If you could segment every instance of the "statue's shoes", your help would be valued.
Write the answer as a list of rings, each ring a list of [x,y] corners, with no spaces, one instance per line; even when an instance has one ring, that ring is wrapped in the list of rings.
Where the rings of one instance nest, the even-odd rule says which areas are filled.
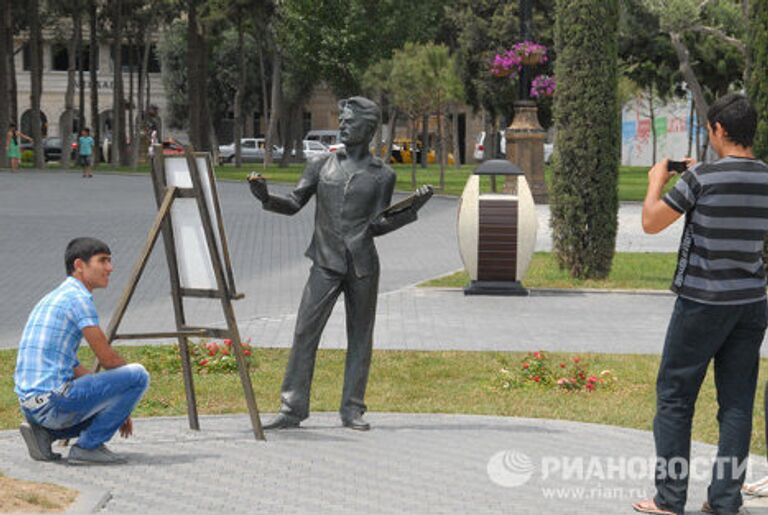
[[[268,423],[263,426],[263,430],[298,428],[300,425],[300,421],[296,418],[289,415],[283,413],[279,413]]]
[[[343,426],[354,430],[364,431],[368,431],[371,427],[369,423],[363,419],[362,415],[358,415],[351,418],[342,419]]]

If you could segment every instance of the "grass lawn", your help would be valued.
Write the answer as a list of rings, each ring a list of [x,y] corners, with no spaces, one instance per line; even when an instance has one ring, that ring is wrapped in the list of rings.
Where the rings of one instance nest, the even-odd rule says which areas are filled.
[[[659,356],[598,354],[580,356],[591,374],[610,369],[618,380],[610,388],[591,392],[569,392],[539,385],[507,389],[499,388],[499,371],[503,368],[516,370],[526,354],[493,352],[431,352],[375,351],[367,398],[370,410],[379,412],[457,413],[573,420],[650,430],[655,410],[655,382]],[[120,347],[119,351],[130,360],[143,363],[152,375],[152,383],[146,396],[137,409],[136,416],[184,415],[186,411],[183,383],[179,373],[170,373],[162,364],[173,358],[172,347]],[[195,375],[199,411],[203,414],[244,413],[246,409],[236,373]],[[252,374],[257,399],[262,412],[275,412],[279,406],[279,388],[288,354],[288,349],[256,349],[255,356],[258,362]],[[314,380],[311,403],[314,411],[337,411],[343,376],[344,352],[340,350],[320,350]],[[0,429],[15,429],[21,420],[13,388],[13,374],[16,350],[2,350],[0,354]],[[718,435],[713,377],[710,370],[697,403],[693,429],[693,439],[716,444]],[[765,452],[762,394],[761,388],[755,413],[751,452],[758,454]],[[81,362],[91,364],[90,349],[81,351]],[[566,361],[572,355],[552,354],[550,358]],[[768,360],[761,360],[761,374],[768,372]]]
[[[294,184],[301,175],[304,165],[300,163],[291,164],[284,169],[274,164],[266,168],[260,163],[251,163],[238,168],[233,165],[216,166],[216,171],[219,178],[229,180],[244,180],[250,171],[258,171],[274,182]],[[647,184],[647,168],[621,166],[619,172],[619,201],[643,201]],[[458,170],[452,166],[446,167],[446,189],[440,193],[453,196],[461,195],[467,178],[479,164],[462,165]],[[430,184],[436,187],[439,183],[439,165],[430,165],[425,169],[417,166],[417,185]],[[411,182],[411,165],[395,164],[393,168],[398,176],[397,187],[398,191],[412,191]],[[101,164],[94,169],[98,172],[122,172],[149,173],[149,164],[142,164],[135,168],[129,167],[115,167],[111,165]],[[551,166],[545,166],[545,180],[550,186],[552,171]],[[48,163],[49,169],[58,169],[58,162]],[[29,168],[30,164],[24,163],[23,168]]]
[[[670,286],[676,264],[676,253],[615,253],[611,273],[607,279],[599,280],[581,280],[571,278],[566,271],[559,269],[553,253],[545,252],[538,252],[534,256],[530,267],[523,283],[529,288],[579,288],[667,290]],[[470,281],[465,271],[460,271],[446,276],[421,283],[420,287],[463,287]]]

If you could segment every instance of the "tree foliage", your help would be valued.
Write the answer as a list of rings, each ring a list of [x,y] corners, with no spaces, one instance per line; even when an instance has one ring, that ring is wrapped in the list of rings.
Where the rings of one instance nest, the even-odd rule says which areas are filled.
[[[467,103],[476,109],[484,109],[493,115],[512,115],[513,105],[518,98],[518,90],[515,83],[493,77],[489,72],[490,64],[495,54],[512,47],[514,43],[521,40],[519,13],[519,2],[510,2],[502,0],[455,0],[451,6],[446,6],[446,26],[443,36],[457,56],[460,74],[465,91]],[[554,0],[533,0],[533,39],[552,49],[554,20]]]
[[[617,28],[619,10],[617,0],[557,0],[556,38],[558,90],[555,97],[556,153],[551,196],[553,241],[559,264],[576,278],[604,278],[610,271],[616,238],[618,203],[617,185],[620,143],[619,110],[617,99]]]
[[[413,2],[406,0],[322,0],[311,2],[304,0],[284,0],[280,5],[281,20],[278,32],[279,43],[285,54],[303,62],[317,74],[317,78],[326,81],[338,96],[344,97],[360,93],[364,71],[374,63],[391,56],[394,50],[402,47],[406,41],[415,42],[426,42],[434,39],[443,14],[443,2],[432,0]]]
[[[749,95],[758,112],[758,128],[754,146],[755,154],[762,159],[768,159],[768,4],[764,2],[752,2],[751,6],[748,45],[752,66],[749,84]]]

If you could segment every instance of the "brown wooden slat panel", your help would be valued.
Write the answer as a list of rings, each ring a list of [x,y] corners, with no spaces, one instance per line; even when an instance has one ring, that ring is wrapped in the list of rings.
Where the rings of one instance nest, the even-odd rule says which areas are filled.
[[[516,279],[517,251],[517,240],[518,212],[517,202],[512,202],[505,200],[485,200],[481,199],[479,205],[478,275],[478,280],[495,281],[512,281]]]
[[[513,252],[517,250],[517,245],[504,242],[498,242],[486,241],[481,243],[478,247],[479,252],[488,251],[498,251]]]

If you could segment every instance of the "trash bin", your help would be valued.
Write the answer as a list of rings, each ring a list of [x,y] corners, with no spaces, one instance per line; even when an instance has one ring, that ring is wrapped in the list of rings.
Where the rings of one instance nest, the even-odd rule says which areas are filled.
[[[460,253],[471,282],[464,289],[464,294],[517,295],[527,295],[528,291],[521,283],[530,264],[535,248],[536,234],[538,225],[533,197],[523,171],[516,165],[506,160],[489,160],[482,163],[468,179],[459,203],[458,222],[458,236]],[[497,177],[506,177],[505,192],[480,193],[480,179],[484,176],[491,176],[494,185]]]

